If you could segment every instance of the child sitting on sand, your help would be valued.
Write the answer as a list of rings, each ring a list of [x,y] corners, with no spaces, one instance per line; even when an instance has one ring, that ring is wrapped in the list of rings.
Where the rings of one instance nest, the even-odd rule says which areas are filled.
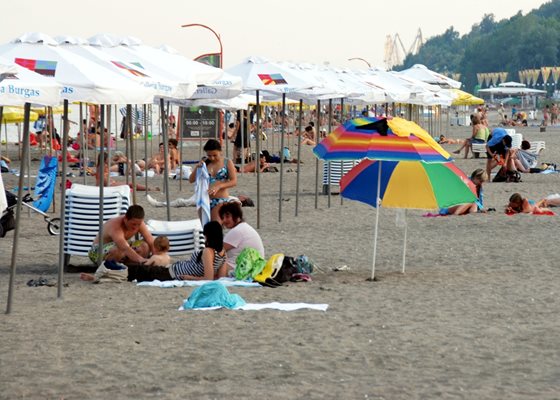
[[[152,265],[159,266],[166,266],[171,264],[171,259],[168,253],[170,246],[169,240],[167,236],[159,236],[154,239],[154,252],[150,258],[146,261],[145,265],[152,266]]]
[[[536,203],[523,197],[519,193],[515,193],[510,196],[508,207],[507,205],[505,212],[508,214],[525,213],[542,214],[546,214],[553,213],[551,210],[545,207],[546,203],[546,198]]]

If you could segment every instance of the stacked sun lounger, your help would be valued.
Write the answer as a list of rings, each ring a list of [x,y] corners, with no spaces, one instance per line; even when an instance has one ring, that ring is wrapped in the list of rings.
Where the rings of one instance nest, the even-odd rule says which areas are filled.
[[[188,255],[203,248],[204,244],[203,228],[199,219],[180,221],[172,221],[150,220],[146,223],[148,228],[154,237],[165,235],[169,238],[170,246],[169,255],[173,257],[176,256]]]
[[[128,185],[104,188],[104,196],[101,202],[99,196],[99,187],[74,184],[71,188],[66,191],[65,209],[64,240],[65,267],[68,263],[71,255],[75,255],[87,257],[91,245],[99,230],[100,203],[103,204],[103,221],[125,214],[130,204],[130,189]]]
[[[324,162],[323,167],[323,194],[327,194],[329,183],[330,182],[332,192],[332,186],[338,186],[340,179],[356,165],[357,165],[357,161],[351,160],[352,161],[347,160],[345,161],[336,161]]]

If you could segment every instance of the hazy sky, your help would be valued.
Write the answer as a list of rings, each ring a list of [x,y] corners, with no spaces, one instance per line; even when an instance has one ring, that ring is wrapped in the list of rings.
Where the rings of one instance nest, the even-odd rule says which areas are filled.
[[[198,23],[208,25],[221,35],[224,51],[224,68],[239,63],[248,55],[259,55],[274,60],[320,63],[329,61],[332,65],[363,67],[362,61],[348,61],[349,58],[360,57],[375,65],[383,65],[386,36],[398,33],[407,49],[411,46],[420,27],[425,39],[441,33],[451,25],[462,34],[468,32],[473,24],[480,22],[484,14],[493,14],[497,20],[510,17],[520,11],[524,14],[547,2],[542,0],[471,0],[465,1],[437,0],[403,0],[399,1],[353,0],[338,1],[296,0],[269,1],[265,0],[161,0],[157,1],[131,0],[48,0],[20,0],[4,5],[0,15],[0,43],[5,43],[27,31],[39,31],[54,36],[61,34],[75,35],[87,38],[99,32],[136,36],[146,44],[156,46],[167,43],[189,58],[219,50],[218,41],[210,31],[200,28],[180,28],[183,24]]]

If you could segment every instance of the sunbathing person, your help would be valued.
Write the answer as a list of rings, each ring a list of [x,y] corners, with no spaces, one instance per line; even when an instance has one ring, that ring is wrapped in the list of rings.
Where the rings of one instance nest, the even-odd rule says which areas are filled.
[[[533,213],[537,214],[548,213],[553,212],[549,209],[543,205],[543,200],[537,203],[521,196],[518,192],[511,195],[508,204],[505,211],[507,214],[524,213]]]
[[[145,262],[150,252],[154,250],[153,244],[154,240],[151,234],[144,223],[144,211],[142,207],[138,205],[132,205],[128,209],[125,215],[113,218],[103,224],[102,253],[102,260],[99,259],[99,250],[100,242],[99,237],[95,238],[89,251],[88,256],[93,263],[97,264],[104,260],[108,260],[120,262],[134,262],[141,263]],[[134,240],[135,234],[140,234],[144,240]],[[144,242],[147,244],[147,248],[141,244]]]
[[[170,171],[174,171],[180,163],[178,145],[178,143],[177,139],[172,138],[168,140],[169,151],[170,165]]]
[[[229,189],[237,186],[237,173],[233,162],[223,156],[221,145],[216,139],[209,139],[206,143],[203,148],[206,153],[207,157],[199,162],[195,167],[190,175],[189,180],[192,184],[196,181],[197,171],[205,162],[207,167],[209,175],[208,193],[210,200],[211,220],[219,220],[219,209],[225,203],[229,202]]]
[[[237,172],[247,173],[256,172],[256,160],[254,160],[244,165],[242,169],[241,168],[237,166],[235,167]],[[266,172],[273,172],[272,168],[268,162],[267,163],[265,155],[261,153],[260,158],[260,171],[261,173]]]
[[[459,154],[464,148],[465,150],[464,158],[467,158],[470,150],[472,150],[472,143],[485,143],[488,139],[490,132],[488,127],[482,123],[480,118],[476,114],[471,116],[472,129],[472,133],[470,137],[466,139],[461,147],[457,150],[452,153]]]
[[[444,208],[440,209],[440,215],[465,215],[470,213],[485,212],[483,202],[483,191],[482,184],[489,179],[486,173],[483,169],[477,169],[472,172],[470,179],[476,187],[477,195],[477,200],[473,203],[462,204],[454,206],[448,208]]]
[[[459,139],[447,138],[446,136],[442,135],[440,135],[439,140],[437,140],[439,144],[464,144],[465,140],[463,139]]]
[[[223,233],[221,225],[216,221],[210,221],[204,226],[203,231],[205,238],[205,249],[193,253],[190,259],[175,262],[168,267],[162,266],[149,266],[145,264],[134,264],[129,266],[128,271],[128,281],[136,280],[139,282],[157,280],[163,281],[172,280],[214,280],[226,276],[227,270],[225,262],[226,255],[223,243]]]
[[[154,169],[155,173],[159,175],[164,171],[165,167],[164,144],[165,143],[159,143],[159,152],[151,157],[148,162],[147,169]],[[168,158],[167,167],[169,172],[171,169],[170,158],[170,154],[168,154]]]
[[[111,169],[108,162],[108,157],[106,153],[104,153],[104,174],[103,184],[105,187],[112,186],[120,186],[125,184],[120,182],[110,179],[109,174]],[[95,176],[96,180],[96,186],[100,186],[101,182],[101,177],[100,170],[99,166],[101,162],[101,152],[98,157],[96,170],[88,169],[87,170],[90,174]],[[136,183],[136,191],[149,191],[153,190],[156,191],[160,191],[160,187],[156,187],[153,189],[148,188],[140,183]],[[131,189],[133,188],[132,183],[127,184]],[[118,164],[116,166],[118,171]]]

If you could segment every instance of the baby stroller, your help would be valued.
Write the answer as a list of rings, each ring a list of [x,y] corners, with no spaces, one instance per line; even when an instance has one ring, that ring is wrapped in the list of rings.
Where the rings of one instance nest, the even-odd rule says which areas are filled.
[[[42,215],[47,223],[47,229],[50,235],[58,235],[60,232],[60,218],[50,218],[46,212],[52,203],[56,181],[58,159],[54,157],[45,156],[41,162],[35,186],[34,199],[27,193],[22,199],[22,205]],[[11,192],[5,191],[8,205],[7,209],[2,217],[2,230],[0,237],[4,237],[7,232],[15,228],[14,210],[17,203],[17,196]]]
[[[15,229],[15,218],[14,211],[17,205],[17,196],[9,191],[5,191],[8,206],[0,219],[0,238],[4,237],[11,230]],[[22,205],[42,215],[47,223],[47,229],[50,235],[60,235],[60,218],[50,218],[49,215],[34,206],[34,201],[30,194],[26,194],[22,199]]]

